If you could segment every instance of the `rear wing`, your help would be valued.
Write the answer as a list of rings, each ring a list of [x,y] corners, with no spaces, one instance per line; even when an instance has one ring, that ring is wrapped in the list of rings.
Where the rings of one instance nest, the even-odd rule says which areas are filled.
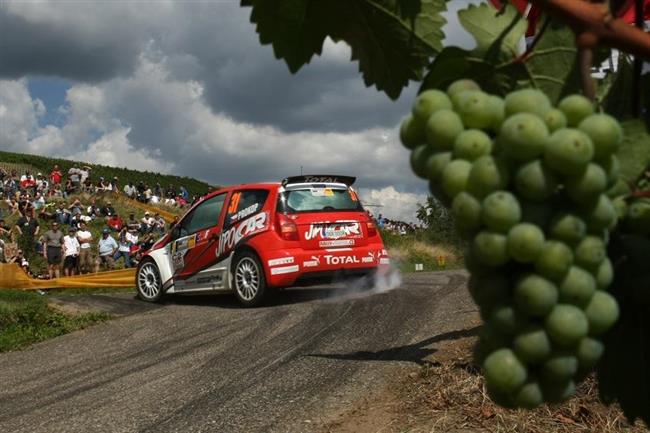
[[[302,175],[300,176],[294,176],[283,179],[281,183],[283,187],[284,186],[295,184],[324,183],[335,183],[344,184],[349,187],[355,182],[356,178],[351,176],[329,175]]]

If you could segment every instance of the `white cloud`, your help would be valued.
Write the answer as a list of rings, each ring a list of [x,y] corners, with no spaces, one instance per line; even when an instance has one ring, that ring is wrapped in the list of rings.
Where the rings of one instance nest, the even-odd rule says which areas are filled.
[[[379,214],[389,219],[414,223],[420,223],[415,216],[420,204],[426,203],[426,194],[407,193],[398,191],[392,185],[384,188],[378,189],[364,190],[360,191],[363,202],[372,205],[367,207],[376,217]]]

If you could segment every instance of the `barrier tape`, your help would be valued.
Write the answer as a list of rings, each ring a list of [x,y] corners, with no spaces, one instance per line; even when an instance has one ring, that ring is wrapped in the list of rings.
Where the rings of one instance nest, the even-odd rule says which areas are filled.
[[[34,290],[60,288],[101,288],[124,287],[126,288],[135,287],[135,268],[79,275],[68,277],[63,277],[47,280],[35,279],[30,277],[22,270],[18,264],[13,263],[9,264],[0,264],[0,289]]]

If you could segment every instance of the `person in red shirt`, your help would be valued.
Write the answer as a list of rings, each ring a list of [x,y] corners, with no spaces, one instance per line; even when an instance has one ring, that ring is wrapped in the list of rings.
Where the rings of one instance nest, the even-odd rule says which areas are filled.
[[[62,178],[62,174],[59,169],[59,165],[54,165],[54,167],[51,173],[50,174],[50,178],[52,185],[54,185],[61,184]]]
[[[109,217],[107,221],[107,225],[113,230],[119,232],[122,228],[124,224],[122,219],[116,214],[114,214]]]

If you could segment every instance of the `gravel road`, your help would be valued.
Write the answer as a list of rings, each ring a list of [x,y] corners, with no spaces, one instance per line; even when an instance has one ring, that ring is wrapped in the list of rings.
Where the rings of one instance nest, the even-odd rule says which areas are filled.
[[[121,317],[90,328],[35,345],[22,351],[0,354],[0,432],[308,432],[317,430],[322,420],[381,387],[388,381],[436,350],[430,345],[465,328],[476,313],[465,288],[466,274],[459,271],[407,274],[400,289],[361,298],[346,296],[344,287],[329,286],[280,292],[270,306],[254,309],[240,309],[230,296],[175,297],[154,308],[127,295],[101,295],[85,305],[101,304],[102,296],[113,313],[125,312]]]

